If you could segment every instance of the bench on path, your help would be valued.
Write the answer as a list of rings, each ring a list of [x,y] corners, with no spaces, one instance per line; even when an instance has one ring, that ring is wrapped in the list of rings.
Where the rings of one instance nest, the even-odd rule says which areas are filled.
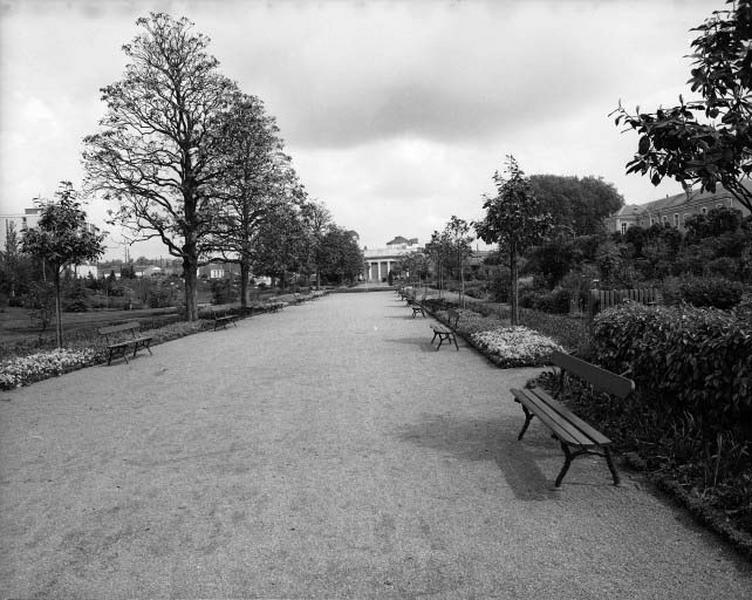
[[[143,348],[147,350],[152,354],[150,347],[152,336],[141,336],[137,335],[140,329],[140,323],[137,321],[131,321],[119,325],[109,326],[98,329],[98,333],[105,337],[109,353],[107,364],[110,365],[113,358],[122,357],[128,363],[127,354],[132,347],[134,358],[139,349]]]
[[[219,327],[226,328],[228,324],[232,323],[233,325],[237,327],[237,323],[238,315],[230,313],[229,309],[221,310],[216,310],[212,309],[211,316],[214,322],[214,331],[216,331]]]
[[[566,460],[555,481],[555,488],[559,487],[573,460],[581,455],[590,454],[604,457],[613,479],[614,485],[619,485],[620,479],[613,462],[609,448],[611,440],[584,421],[540,388],[511,389],[516,402],[520,403],[525,414],[525,421],[517,440],[521,440],[533,417],[537,416],[552,432],[552,436],[559,441]],[[557,351],[552,354],[552,363],[560,369],[560,375],[563,381],[565,376],[572,375],[591,385],[594,390],[613,395],[620,399],[624,399],[634,390],[635,384],[631,379],[618,375],[585,361]]]
[[[417,314],[421,314],[424,318],[426,317],[425,310],[423,304],[425,300],[425,296],[422,297],[421,301],[417,301],[414,294],[408,297],[407,300],[408,307],[412,308],[412,317],[415,318]]]
[[[447,310],[447,325],[435,324],[431,325],[434,335],[431,341],[431,345],[438,336],[439,342],[436,349],[438,351],[444,341],[454,342],[457,352],[459,349],[456,338],[456,331],[460,315],[455,309],[451,308]]]

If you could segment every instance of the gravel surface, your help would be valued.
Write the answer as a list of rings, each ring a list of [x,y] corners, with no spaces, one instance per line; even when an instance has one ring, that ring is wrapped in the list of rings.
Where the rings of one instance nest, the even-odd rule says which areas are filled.
[[[203,333],[166,343],[126,364],[93,367],[0,395],[0,596],[16,598],[374,598],[663,599],[752,598],[752,566],[629,473],[623,473],[624,485],[614,488],[603,460],[594,457],[576,460],[558,493],[550,487],[563,459],[559,448],[537,421],[521,443],[515,439],[524,417],[507,390],[523,384],[537,369],[499,370],[468,347],[431,349],[429,319],[410,318],[410,310],[391,293],[330,295],[317,301],[240,321],[237,328]]]

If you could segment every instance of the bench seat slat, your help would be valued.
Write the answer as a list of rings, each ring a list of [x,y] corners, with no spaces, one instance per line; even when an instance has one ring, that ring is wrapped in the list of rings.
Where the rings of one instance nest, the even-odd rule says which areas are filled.
[[[532,412],[562,441],[571,445],[584,446],[591,446],[595,445],[593,441],[578,429],[564,420],[557,412],[546,405],[541,399],[534,395],[530,394],[528,390],[512,389],[511,391],[518,400]]]
[[[539,388],[533,388],[528,391],[543,399],[549,406],[557,412],[565,419],[581,431],[598,445],[606,445],[611,443],[611,440],[572,412],[566,407]]]

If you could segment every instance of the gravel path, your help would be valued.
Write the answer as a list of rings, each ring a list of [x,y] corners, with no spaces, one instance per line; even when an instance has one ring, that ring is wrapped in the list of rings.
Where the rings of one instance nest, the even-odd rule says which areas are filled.
[[[390,293],[330,295],[314,302],[240,321],[237,328],[199,334],[155,347],[153,356],[140,356],[130,363],[90,368],[0,395],[0,596],[19,598],[402,598],[709,599],[752,597],[752,568],[709,533],[695,526],[683,513],[645,489],[637,476],[625,474],[622,488],[612,487],[607,467],[597,458],[576,460],[560,492],[550,490],[563,458],[541,424],[534,422],[523,443],[515,440],[523,416],[507,389],[524,383],[536,370],[499,370],[468,347],[431,349],[429,319],[409,318],[410,311]]]

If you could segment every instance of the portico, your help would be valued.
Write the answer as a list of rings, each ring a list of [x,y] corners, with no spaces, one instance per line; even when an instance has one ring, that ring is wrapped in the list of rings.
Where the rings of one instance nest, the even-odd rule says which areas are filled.
[[[420,250],[417,238],[407,239],[400,236],[387,243],[386,248],[364,249],[365,269],[365,278],[367,282],[372,283],[383,282],[387,280],[388,276],[394,265],[400,261],[403,256],[415,251]]]

